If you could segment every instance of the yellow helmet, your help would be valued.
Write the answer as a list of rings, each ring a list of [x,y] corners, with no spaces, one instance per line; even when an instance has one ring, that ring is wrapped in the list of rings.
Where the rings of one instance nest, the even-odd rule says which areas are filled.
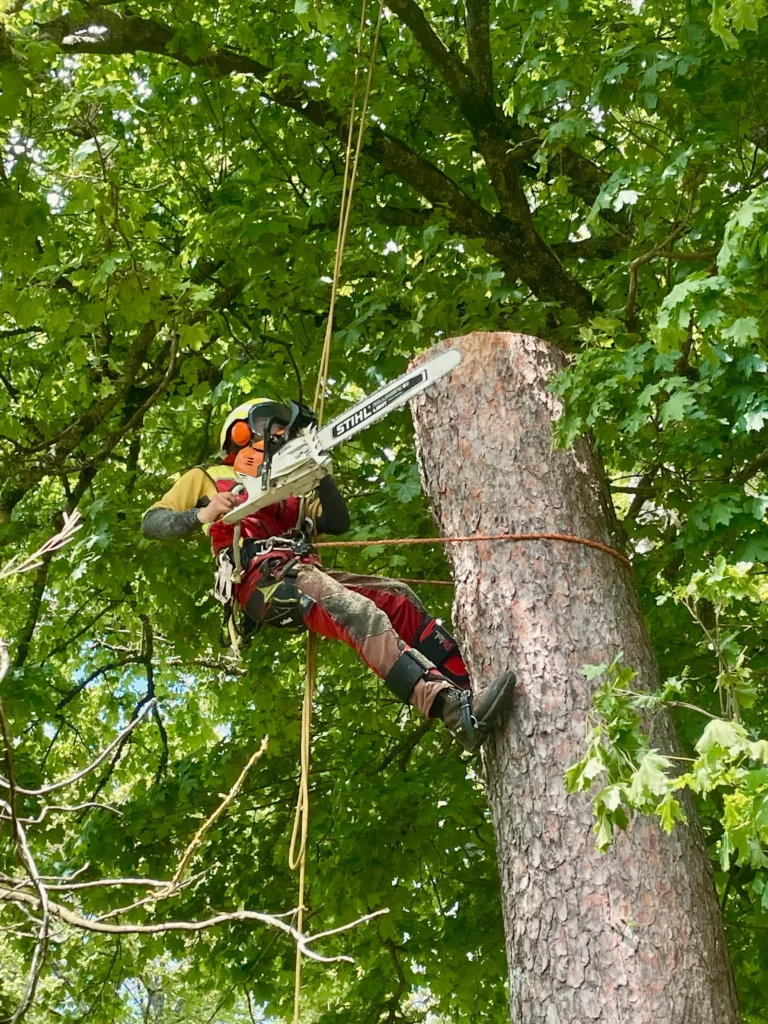
[[[238,447],[242,447],[250,442],[253,436],[258,434],[258,421],[265,422],[272,419],[287,426],[290,420],[290,412],[286,406],[267,398],[257,397],[251,398],[240,404],[231,411],[224,422],[220,435],[220,444],[222,449],[226,449],[228,440],[234,440]],[[243,440],[230,438],[230,433],[235,423],[243,423],[247,429],[242,431]]]

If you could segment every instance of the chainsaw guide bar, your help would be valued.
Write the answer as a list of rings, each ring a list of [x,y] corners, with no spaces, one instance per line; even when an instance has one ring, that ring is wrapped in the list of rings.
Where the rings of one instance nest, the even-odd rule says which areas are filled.
[[[458,349],[451,349],[397,379],[382,386],[375,392],[360,401],[319,431],[321,446],[326,451],[352,436],[401,406],[458,366],[461,360],[461,355]]]
[[[312,492],[323,477],[331,473],[330,451],[409,401],[456,368],[461,363],[461,354],[458,349],[449,349],[391,382],[384,384],[370,396],[366,396],[324,427],[307,426],[276,452],[269,463],[268,473],[255,476],[240,472],[236,472],[236,481],[247,491],[247,499],[223,517],[224,523],[233,524],[264,507],[291,496],[300,497]]]

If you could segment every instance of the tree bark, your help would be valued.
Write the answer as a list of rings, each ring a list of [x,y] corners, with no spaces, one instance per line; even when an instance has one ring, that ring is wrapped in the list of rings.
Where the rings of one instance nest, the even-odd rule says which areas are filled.
[[[563,773],[579,758],[591,688],[578,671],[583,664],[609,662],[620,650],[646,687],[656,686],[657,668],[628,569],[612,555],[575,544],[540,542],[448,545],[456,587],[453,619],[477,689],[508,666],[518,674],[517,692],[501,728],[483,747],[487,789],[496,833],[509,969],[512,1022],[525,1024],[735,1024],[740,1017],[710,864],[695,815],[668,838],[651,819],[639,818],[604,857],[595,852],[591,808],[587,795],[566,796]],[[412,402],[423,481],[443,535],[548,532],[568,533],[616,546],[621,542],[599,462],[585,438],[568,451],[552,451],[552,422],[560,413],[560,401],[546,389],[552,374],[565,366],[563,356],[545,341],[523,335],[478,333],[444,342],[428,355],[449,346],[460,347],[464,360],[451,377]],[[674,734],[669,722],[654,728],[654,746],[673,751]]]

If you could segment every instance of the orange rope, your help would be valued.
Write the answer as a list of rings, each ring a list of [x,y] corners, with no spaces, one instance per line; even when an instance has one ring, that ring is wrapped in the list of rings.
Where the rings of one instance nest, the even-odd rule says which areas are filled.
[[[474,543],[490,541],[523,542],[543,540],[578,544],[606,552],[621,561],[629,570],[633,571],[631,562],[627,557],[611,547],[600,542],[565,534],[555,533],[529,533],[525,534],[513,534],[396,539],[379,539],[344,541],[324,541],[313,544],[316,549],[329,548],[359,548],[363,547],[451,543]]]
[[[453,581],[410,578],[396,577],[390,577],[396,582],[400,582],[408,584],[440,585],[445,586],[453,586],[455,585]]]

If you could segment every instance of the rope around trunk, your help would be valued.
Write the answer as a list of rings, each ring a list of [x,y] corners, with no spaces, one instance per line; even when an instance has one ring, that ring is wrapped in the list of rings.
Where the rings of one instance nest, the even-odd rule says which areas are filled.
[[[581,545],[606,552],[621,562],[631,573],[634,569],[629,558],[610,546],[600,542],[567,534],[542,532],[536,533],[489,535],[461,536],[424,538],[377,539],[342,541],[327,541],[317,542],[312,546],[317,549],[332,548],[357,548],[379,546],[417,545],[422,544],[500,542],[523,542],[540,541],[563,542]],[[413,582],[429,582],[434,583],[447,581],[419,581]]]

